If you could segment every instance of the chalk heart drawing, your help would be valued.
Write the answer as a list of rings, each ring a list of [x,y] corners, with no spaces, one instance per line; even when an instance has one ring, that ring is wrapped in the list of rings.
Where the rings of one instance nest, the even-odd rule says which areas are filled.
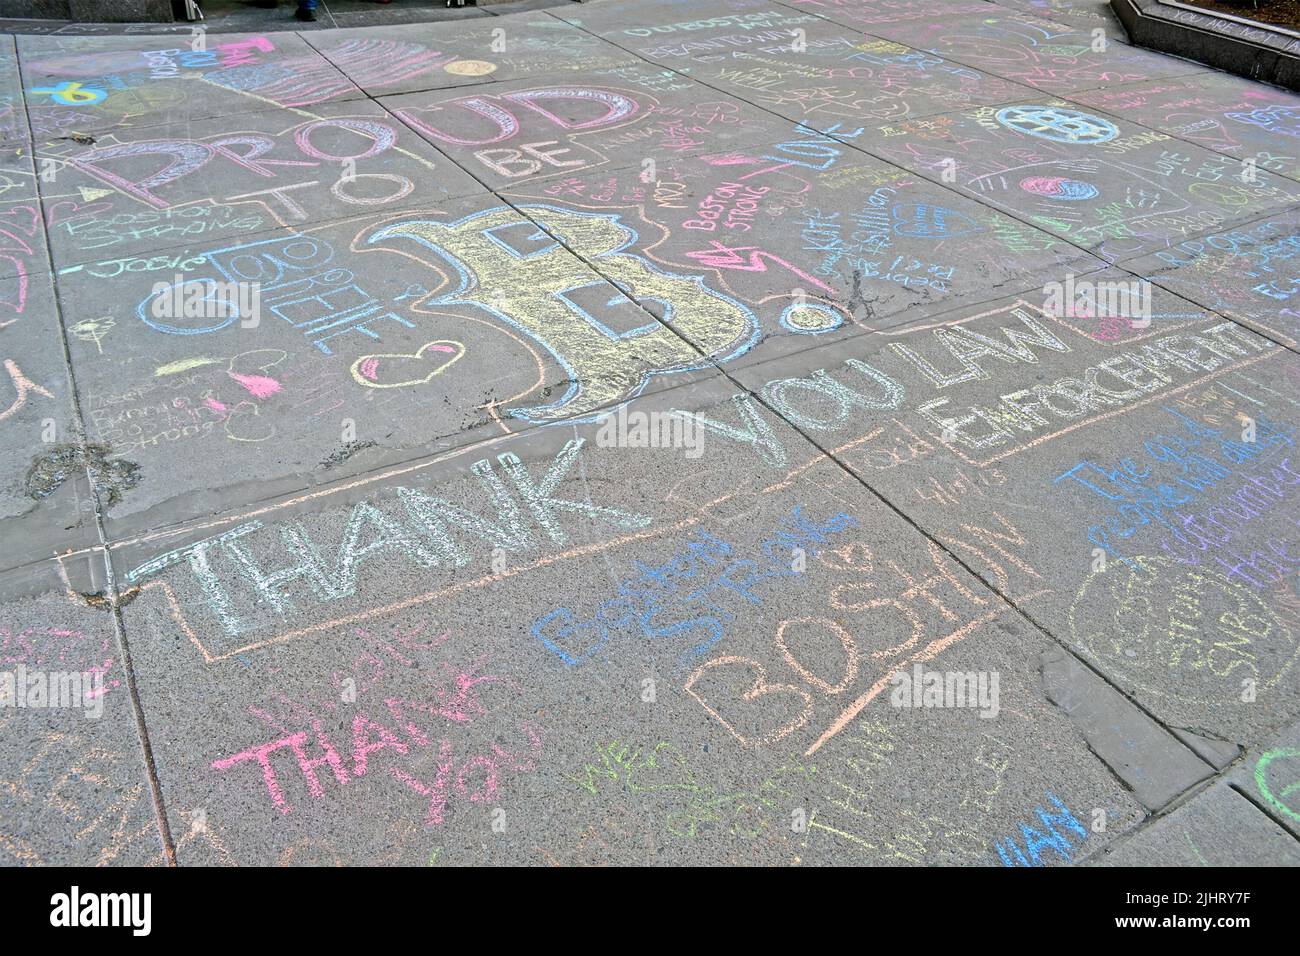
[[[765,668],[757,662],[744,657],[726,656],[708,661],[691,674],[684,686],[684,692],[691,696],[725,727],[743,747],[770,746],[804,726],[812,716],[813,706],[811,696],[801,688],[790,684],[768,682]],[[742,700],[751,703],[773,695],[791,702],[798,700],[798,705],[788,708],[792,712],[798,708],[798,714],[786,723],[760,736],[748,737],[740,732],[702,697],[695,687],[704,678],[712,676],[709,672],[718,668],[730,669],[733,677],[737,674],[753,674],[753,680],[741,696]],[[756,705],[757,714],[780,712],[780,707],[772,708],[770,703]]]
[[[427,304],[477,307],[536,341],[568,371],[569,388],[549,405],[511,409],[513,417],[542,424],[568,417],[593,419],[601,409],[633,397],[643,390],[651,377],[704,367],[710,359],[724,362],[749,349],[758,337],[758,319],[747,306],[706,286],[702,278],[673,274],[628,249],[639,236],[615,214],[582,213],[543,204],[520,206],[533,223],[508,206],[494,207],[449,223],[421,218],[403,219],[375,230],[365,243],[408,255],[412,243],[441,262],[426,264],[451,279],[449,290]],[[659,322],[620,295],[608,283],[619,285],[633,299],[652,299],[666,309],[665,322]],[[578,250],[595,263],[599,276],[572,255],[565,246]]]
[[[0,231],[6,231],[11,227],[20,231],[29,236],[35,236],[40,223],[39,212],[35,206],[17,206],[0,213]]]
[[[465,353],[465,347],[462,343],[450,340],[437,340],[425,344],[413,354],[378,354],[361,356],[351,366],[352,377],[361,385],[374,388],[399,388],[427,383],[457,362]]]

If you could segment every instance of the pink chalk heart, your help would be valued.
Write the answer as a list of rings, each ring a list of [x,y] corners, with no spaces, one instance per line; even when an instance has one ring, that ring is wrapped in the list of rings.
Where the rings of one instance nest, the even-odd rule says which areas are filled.
[[[16,206],[0,213],[0,230],[10,226],[30,236],[35,235],[40,223],[39,210],[33,206]]]

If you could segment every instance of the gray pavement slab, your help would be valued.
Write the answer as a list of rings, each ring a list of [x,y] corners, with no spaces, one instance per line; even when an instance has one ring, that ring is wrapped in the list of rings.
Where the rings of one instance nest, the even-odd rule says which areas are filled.
[[[859,140],[873,153],[953,188],[1115,263],[1128,266],[1132,259],[1225,225],[1256,218],[1263,211],[1291,206],[1300,196],[1295,181],[1258,169],[1246,179],[1240,161],[1119,118],[1060,100],[1032,99],[1028,101],[870,128]]]
[[[1151,81],[1120,88],[1108,88],[1071,94],[1071,101],[1117,115],[1241,161],[1252,160],[1256,168],[1300,179],[1300,96],[1275,88],[1217,73],[1176,79]]]
[[[494,16],[505,16],[516,13],[527,12],[536,12],[552,8],[565,8],[573,4],[583,2],[583,0],[491,0],[483,5],[484,10]]]
[[[141,589],[124,608],[146,717],[173,729],[154,749],[174,834],[197,809],[231,862],[584,862],[592,857],[626,863],[1066,863],[1116,838],[1145,815],[1046,696],[1032,655],[1053,645],[952,561],[935,556],[918,534],[787,425],[773,421],[759,461],[746,440],[710,429],[696,449],[605,447],[597,424],[516,434],[397,475],[373,474],[308,501],[275,502],[256,516],[235,512],[195,527],[188,545],[155,542],[153,572],[137,576]],[[637,399],[627,411],[734,421],[742,395],[722,376]],[[893,701],[889,674],[939,670],[998,678],[997,707],[976,708],[977,696]],[[306,542],[320,555],[339,554],[334,585],[276,572],[304,559]],[[219,862],[222,855],[197,837],[179,862]],[[938,574],[932,602],[905,582]],[[119,568],[150,552],[144,542],[114,556]],[[544,480],[545,496],[524,507],[521,490]],[[442,545],[424,535],[442,525]],[[935,772],[954,784],[936,791]]]
[[[1158,810],[1212,774],[1211,767],[1072,655],[1060,648],[1052,648],[1042,655],[1043,680],[1050,699],[1075,721],[1091,747],[1129,786],[1138,800],[1150,810]]]
[[[677,157],[778,141],[788,123],[761,109],[734,100],[671,71],[642,63],[586,71],[580,81],[566,73],[492,85],[488,89],[430,91],[384,97],[383,106],[492,189],[515,183],[573,175],[596,167],[649,169],[647,164]]]
[[[1295,261],[1300,235],[1300,211],[1294,208],[1274,210],[1269,216],[1177,243],[1131,263],[1132,268],[1150,276],[1154,282],[1260,332],[1293,349],[1300,349],[1300,299],[1296,280],[1300,272]],[[1295,398],[1295,378],[1285,395]]]
[[[939,19],[949,20],[967,16],[989,16],[1002,11],[984,0],[782,0],[782,5],[862,29],[874,34],[883,36],[882,30],[897,25]]]
[[[454,24],[409,25],[345,29],[312,35],[308,40],[324,56],[343,65],[352,58],[354,49],[386,44],[384,55],[393,67],[361,86],[368,94],[377,95],[468,86],[522,79],[542,74],[579,73],[631,63],[634,58],[611,44],[550,16],[536,15],[505,18],[487,17]]]
[[[419,9],[405,9],[397,5],[378,6],[367,0],[344,0],[336,6],[330,6],[331,18],[337,26],[344,29],[366,27],[385,26],[395,23],[404,23],[414,26],[425,26],[429,19],[427,11]],[[459,21],[491,18],[491,11],[485,6],[457,6],[437,10],[439,20]]]
[[[95,500],[84,466],[86,458],[72,394],[53,286],[48,271],[0,280],[0,340],[0,541],[0,572],[72,548],[77,549],[100,542],[94,521]],[[87,327],[73,332],[74,336],[89,331]]]
[[[872,33],[1000,76],[1045,93],[1062,94],[1143,80],[1210,72],[1207,66],[1118,43],[1113,31],[1097,36],[1091,30],[1030,16],[999,12],[996,16],[935,17],[868,27]]]
[[[34,135],[39,138],[73,134],[96,135],[110,130],[237,115],[256,109],[309,107],[328,101],[359,99],[364,95],[356,83],[371,81],[390,67],[386,58],[370,59],[382,48],[354,49],[349,58],[338,58],[338,67],[325,59],[294,33],[278,32],[267,34],[234,34],[215,36],[200,50],[193,49],[190,37],[18,36],[18,54]],[[356,75],[357,82],[345,76],[343,70]]]
[[[711,8],[693,0],[639,0],[636,9],[621,0],[584,0],[579,4],[562,4],[547,8],[547,15],[601,33],[629,28],[642,29],[643,35],[693,32],[727,22],[761,28],[773,20],[789,16],[789,4],[764,0],[732,0],[723,6]]]
[[[65,466],[73,459],[84,458],[79,449],[80,428],[73,406],[61,331],[30,147],[12,141],[0,147],[0,443],[5,455],[0,470],[0,525],[4,530],[0,552],[0,571],[67,547],[97,540],[93,523],[94,509],[89,485],[73,465],[65,482]]]
[[[46,234],[39,205],[38,189],[30,145],[16,141],[0,145],[0,279],[23,276],[49,270]],[[17,311],[17,300],[11,300],[9,305],[0,304],[0,321]],[[21,283],[13,289],[20,290],[25,287]]]
[[[1300,838],[1300,724],[1294,724],[1263,743],[1238,766],[1229,778],[1234,786],[1294,835]]]
[[[1108,38],[1127,43],[1127,34],[1108,0],[992,0],[998,7],[1031,15],[1038,18],[1066,23],[1089,30],[1100,28],[1106,30]]]
[[[102,606],[91,606],[77,596],[67,594],[54,561],[47,561],[39,570],[0,574],[0,591],[6,599],[0,609],[0,866],[160,865],[165,859],[112,615]]]
[[[635,11],[626,3],[594,1],[575,5],[559,6],[546,10],[548,16],[579,26],[584,30],[602,36],[623,48],[637,40],[647,44],[688,43],[720,36],[728,37],[727,45],[739,48],[752,44],[771,43],[777,33],[784,33],[793,27],[808,27],[823,21],[816,13],[792,9],[791,5],[761,0],[735,0],[724,7],[712,10],[687,0],[644,0]]]
[[[0,35],[0,145],[12,140],[25,141],[30,139],[21,82],[18,71],[14,36]]]
[[[864,156],[838,139],[794,126],[783,140],[755,148],[656,163],[654,182],[644,182],[642,168],[585,174],[508,189],[504,193],[530,216],[545,224],[550,209],[572,210],[583,215],[616,216],[636,233],[630,248],[733,298],[757,318],[758,334],[732,364],[747,364],[861,334],[906,326],[961,304],[983,302],[1014,289],[1039,289],[1052,278],[1100,269],[1103,263],[1070,245],[890,164]],[[713,332],[646,285],[619,285],[688,338],[704,346],[701,331]],[[599,269],[608,247],[558,223],[556,235]]]
[[[726,23],[681,34],[650,34],[634,27],[604,33],[610,40],[646,58],[786,117],[822,129],[833,123],[852,124],[914,118],[1024,97],[1028,88],[849,27],[793,12],[786,17],[772,17],[756,25]]]
[[[888,500],[1161,723],[1220,741],[1252,744],[1300,710],[1292,669],[1300,647],[1300,623],[1290,605],[1295,584],[1294,406],[1263,390],[1283,391],[1296,356],[1220,317],[1187,324],[1185,303],[1153,295],[1151,326],[1118,333],[1094,319],[1051,315],[1043,299],[1000,302],[956,312],[888,339],[866,337],[737,370],[737,379]],[[1162,326],[1155,313],[1178,316]]]
[[[1154,821],[1140,831],[1101,850],[1088,863],[1112,866],[1217,867],[1244,866],[1300,866],[1300,843],[1232,788],[1221,784],[1208,789],[1171,813]]]
[[[96,137],[92,145],[69,140],[41,142],[36,151],[38,165],[49,170],[42,191],[56,265],[64,275],[71,268],[105,259],[137,261],[179,244],[210,248],[235,244],[276,227],[305,227],[317,222],[433,205],[485,191],[474,179],[374,102],[323,103],[308,110],[265,110],[240,114],[237,125],[228,117],[124,130]]]
[[[1180,728],[1172,729],[1172,734],[1205,761],[1219,771],[1227,769],[1242,753],[1242,749],[1239,745],[1226,741],[1211,739]]]
[[[138,482],[105,512],[112,532],[160,526],[225,508],[230,500],[294,490],[478,440],[482,431],[497,434],[557,420],[583,418],[708,364],[705,355],[659,323],[525,217],[498,199],[478,197],[396,215],[380,214],[245,237],[233,244],[164,251],[151,271],[84,270],[60,276],[64,320],[95,318],[107,331],[96,339],[68,342],[89,438],[138,469]],[[698,312],[725,299],[629,253],[619,260],[624,271]],[[257,283],[257,302],[232,301],[213,315],[184,310],[184,302],[235,280]],[[712,353],[723,359],[753,336],[751,316],[734,308],[731,323],[711,315]],[[615,222],[598,222],[612,250],[626,243],[626,231]]]

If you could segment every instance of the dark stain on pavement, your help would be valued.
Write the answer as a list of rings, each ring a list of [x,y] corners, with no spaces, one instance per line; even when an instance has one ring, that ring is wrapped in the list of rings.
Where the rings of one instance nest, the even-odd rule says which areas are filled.
[[[359,452],[368,448],[377,447],[377,442],[370,440],[348,442],[320,462],[320,467],[327,470],[341,464]]]
[[[110,460],[108,456],[111,450],[105,445],[89,444],[84,447],[71,443],[62,443],[51,448],[48,452],[35,458],[25,480],[25,492],[30,499],[41,500],[51,496],[71,476],[79,469],[84,469],[100,496],[111,506],[120,501],[124,493],[139,484],[142,476],[139,465],[122,459]]]

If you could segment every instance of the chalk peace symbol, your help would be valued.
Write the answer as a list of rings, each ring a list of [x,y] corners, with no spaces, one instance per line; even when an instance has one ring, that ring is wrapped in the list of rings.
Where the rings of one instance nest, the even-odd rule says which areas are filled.
[[[998,123],[1009,129],[1054,142],[1076,144],[1094,144],[1103,143],[1115,138],[1119,133],[1118,128],[1112,123],[1100,117],[1075,110],[1050,107],[1014,106],[1002,109],[995,115]]]

